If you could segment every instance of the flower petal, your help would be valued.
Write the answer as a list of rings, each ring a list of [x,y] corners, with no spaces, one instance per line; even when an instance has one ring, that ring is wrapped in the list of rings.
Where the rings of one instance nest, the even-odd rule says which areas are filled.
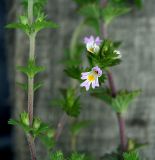
[[[99,36],[97,37],[96,37],[95,41],[96,45],[100,45],[102,41]]]
[[[80,84],[81,87],[85,87],[87,91],[89,90],[91,82],[90,82],[87,80],[84,81],[84,82]]]

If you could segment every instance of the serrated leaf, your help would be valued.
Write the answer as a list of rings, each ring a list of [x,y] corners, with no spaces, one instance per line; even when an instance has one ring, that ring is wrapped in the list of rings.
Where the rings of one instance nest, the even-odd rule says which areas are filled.
[[[71,160],[85,160],[85,155],[84,154],[72,153],[70,158],[68,159]]]
[[[61,151],[57,151],[57,152],[51,154],[50,160],[65,160],[63,153]]]
[[[25,91],[28,91],[28,84],[27,83],[23,83],[17,82],[16,84],[22,89]],[[42,87],[43,86],[43,82],[36,82],[38,83],[34,83],[34,91],[35,91]]]
[[[130,103],[139,95],[141,91],[140,90],[130,91],[120,91],[118,92],[116,97],[115,98],[111,97],[111,91],[108,89],[103,88],[99,88],[95,90],[90,92],[91,95],[102,100],[108,104],[113,110],[119,113],[126,111],[128,108]]]
[[[18,124],[19,126],[19,122],[17,120],[11,119],[8,121],[8,124],[17,126]]]
[[[128,152],[130,153],[125,153],[123,154],[124,160],[140,160],[139,156],[137,152]]]
[[[43,29],[53,28],[52,29],[58,28],[58,25],[55,23],[51,21],[41,20],[43,21],[38,21],[34,22],[32,26],[36,32],[38,32]]]
[[[11,23],[7,25],[6,24],[6,28],[11,29],[19,29],[26,33],[27,34],[29,34],[31,32],[31,28],[28,24],[16,23]]]
[[[129,105],[134,99],[135,98],[140,94],[140,90],[136,90],[134,91],[120,91],[115,98],[113,98],[111,102],[111,106],[116,112],[121,113],[127,110],[129,106]]]
[[[114,6],[109,4],[109,5],[106,6],[102,11],[102,16],[105,23],[107,25],[112,22],[112,20],[119,16],[120,16],[127,13],[132,9],[128,7]]]

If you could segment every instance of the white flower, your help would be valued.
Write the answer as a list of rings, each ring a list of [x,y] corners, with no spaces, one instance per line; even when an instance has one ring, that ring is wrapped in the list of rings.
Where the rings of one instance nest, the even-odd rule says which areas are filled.
[[[98,78],[99,77],[102,75],[102,70],[97,66],[95,67],[94,68],[93,66],[92,71],[88,72],[83,72],[82,75],[81,79],[86,81],[83,82],[83,84],[82,82],[80,86],[82,87],[85,87],[87,91],[88,91],[91,85],[92,85],[93,90],[95,87],[99,87],[99,83]]]
[[[89,36],[91,37],[86,37],[84,38],[84,42],[86,45],[87,50],[92,53],[97,53],[99,51],[100,47],[100,45],[102,41],[99,37],[94,38],[93,36]]]

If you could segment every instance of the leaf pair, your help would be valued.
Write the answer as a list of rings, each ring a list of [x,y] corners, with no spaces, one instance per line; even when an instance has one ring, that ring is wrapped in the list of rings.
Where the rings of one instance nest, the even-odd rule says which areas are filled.
[[[116,97],[115,98],[111,97],[111,92],[107,89],[99,88],[101,89],[97,89],[91,92],[91,95],[96,97],[106,102],[115,112],[120,113],[125,112],[128,108],[130,103],[140,94],[140,90],[128,91],[124,90],[126,91],[120,91],[118,92]]]
[[[25,74],[30,78],[34,78],[36,74],[39,74],[37,73],[41,72],[45,70],[45,68],[41,66],[37,66],[35,63],[35,60],[29,60],[27,66],[17,66],[17,69],[21,72]]]

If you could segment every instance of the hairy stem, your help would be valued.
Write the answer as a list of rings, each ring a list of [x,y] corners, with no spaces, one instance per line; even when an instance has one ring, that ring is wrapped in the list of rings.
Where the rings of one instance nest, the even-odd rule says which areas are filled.
[[[31,156],[31,159],[33,160],[37,160],[36,156],[35,147],[34,139],[30,134],[26,136],[28,137],[27,138],[30,152]]]
[[[121,113],[117,113],[118,122],[119,126],[120,140],[121,144],[120,142],[121,147],[121,151],[123,152],[127,150],[127,140],[125,130],[125,122],[124,118]]]
[[[29,123],[31,127],[33,123],[33,112],[34,96],[34,89],[33,91],[34,85],[34,78],[30,77],[28,77],[28,107]],[[28,142],[29,146],[29,148],[31,155],[31,159],[33,160],[37,160],[36,155],[36,151],[35,146],[34,139],[31,134],[28,134],[27,137]],[[35,48],[35,34],[31,33],[29,37],[30,45],[29,54],[29,58],[30,60],[34,60]],[[29,24],[31,25],[33,22],[33,0],[28,0],[28,16]]]

